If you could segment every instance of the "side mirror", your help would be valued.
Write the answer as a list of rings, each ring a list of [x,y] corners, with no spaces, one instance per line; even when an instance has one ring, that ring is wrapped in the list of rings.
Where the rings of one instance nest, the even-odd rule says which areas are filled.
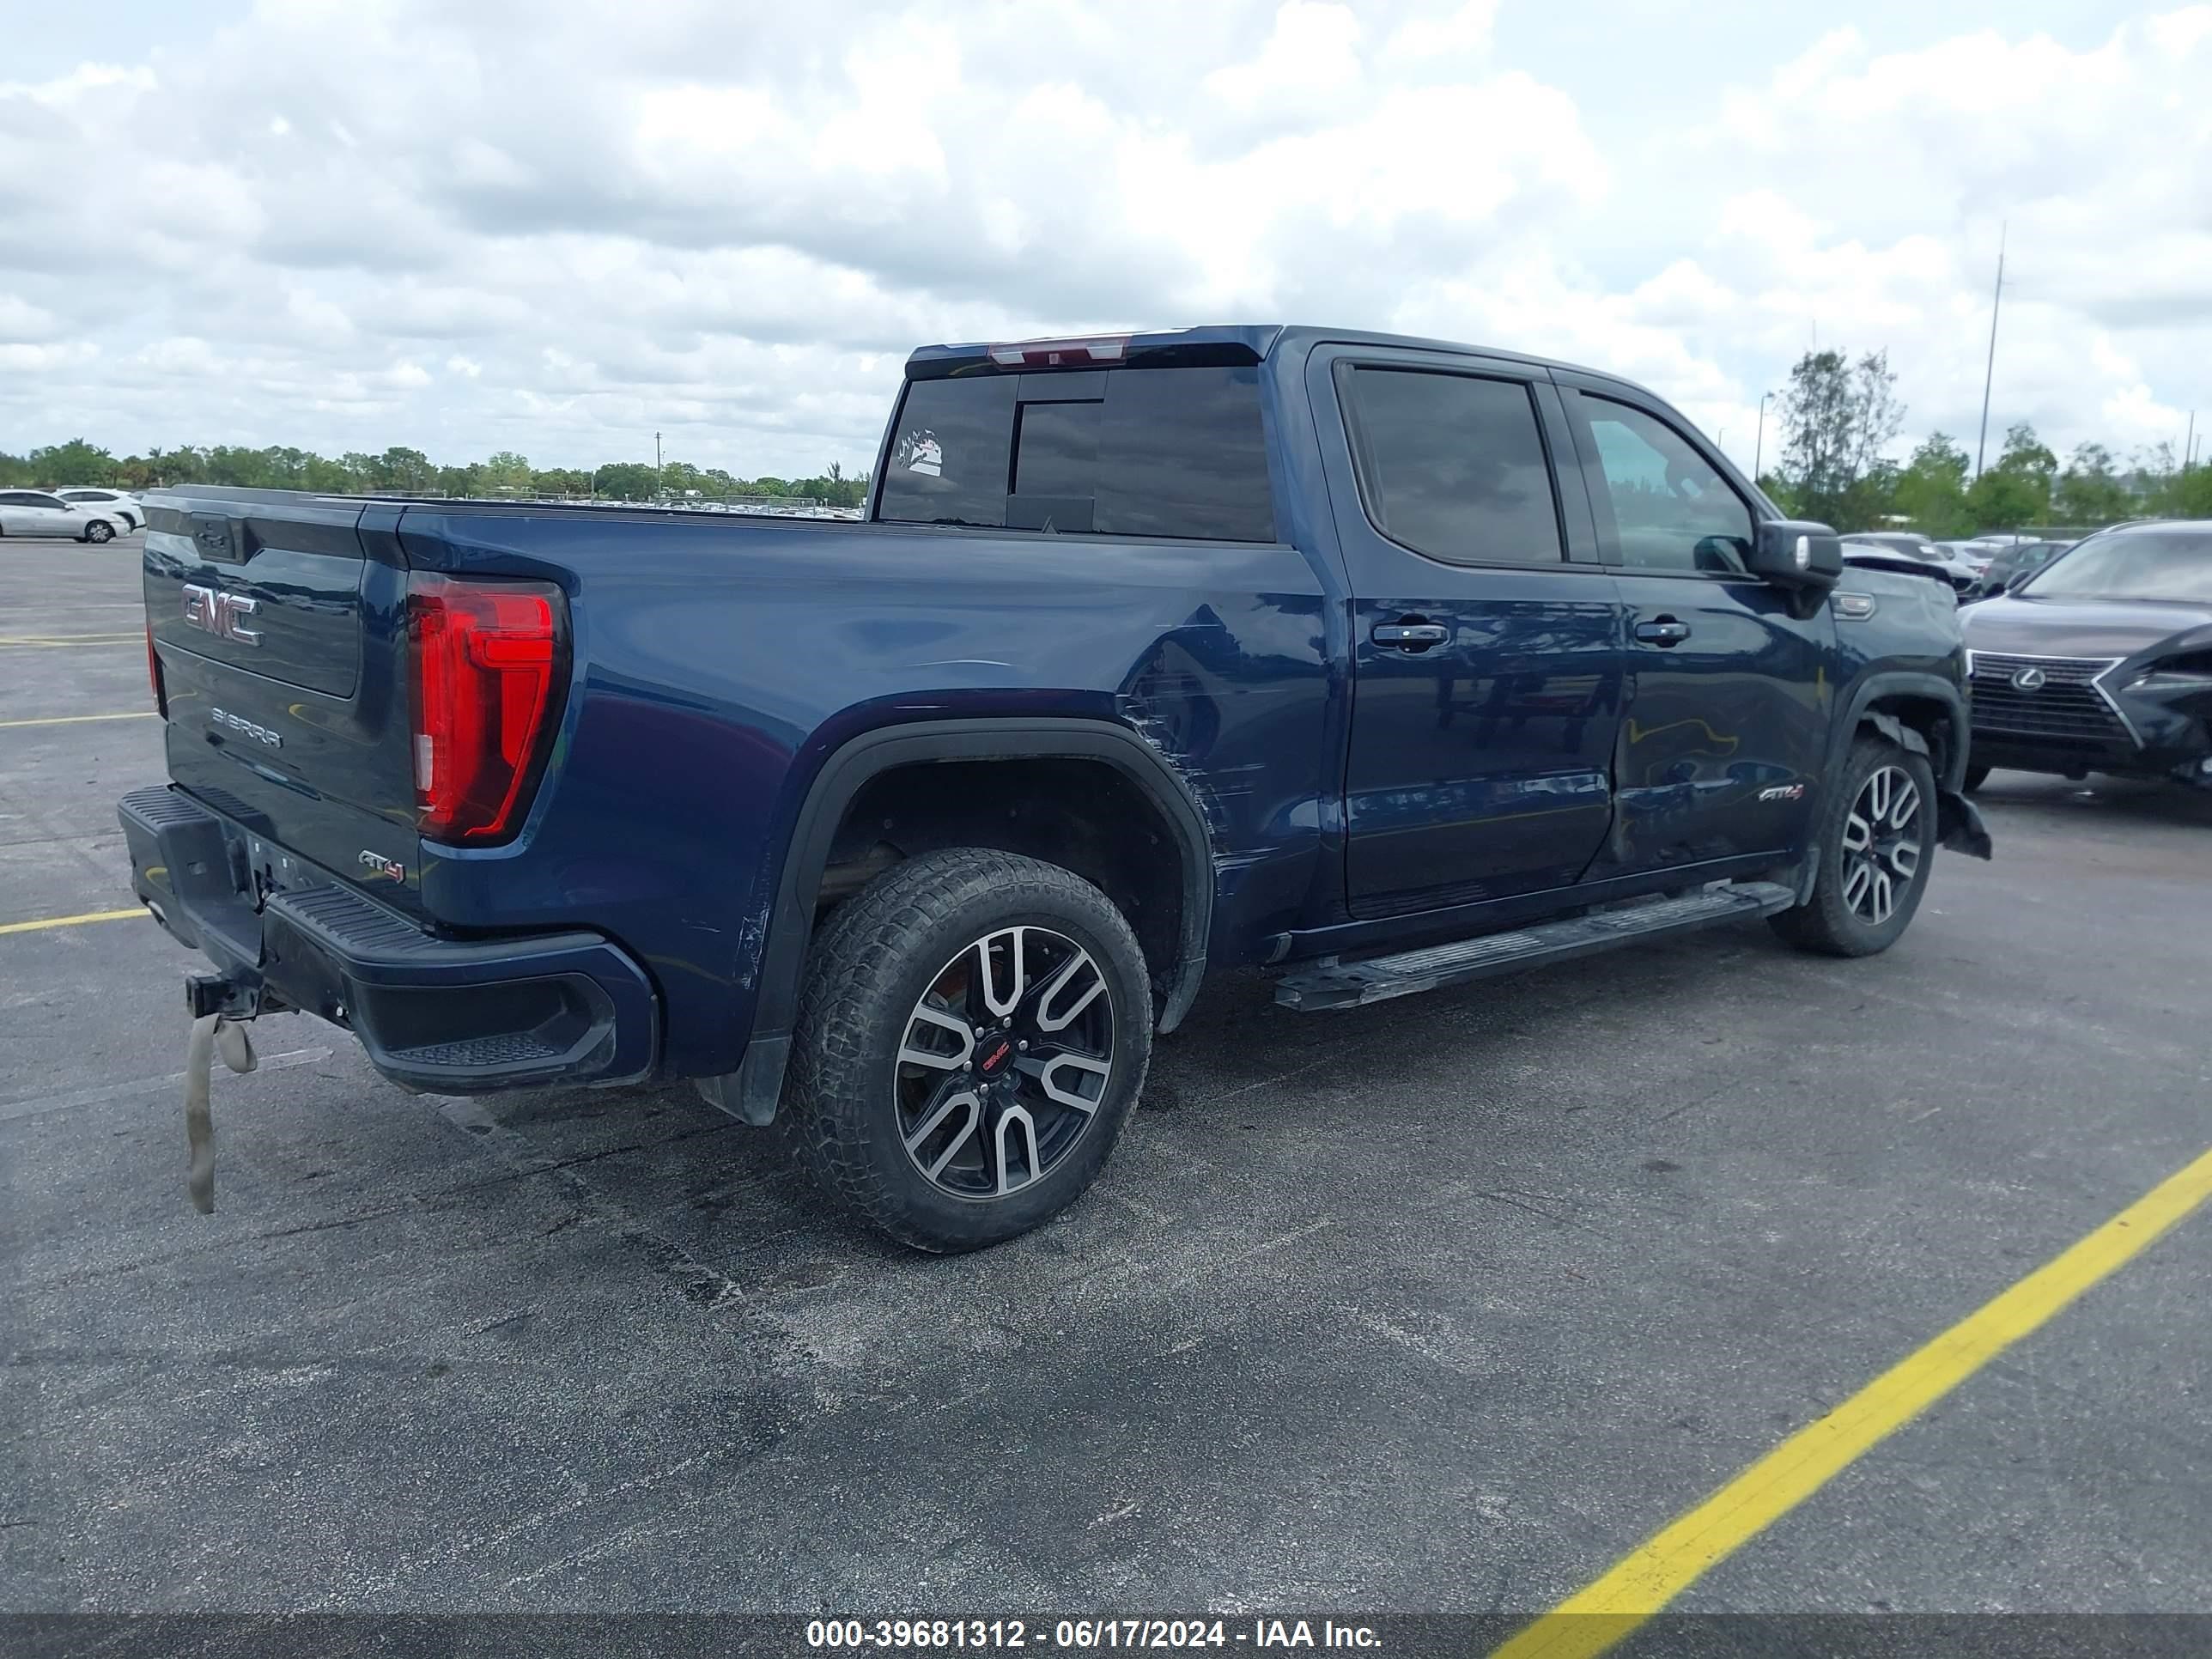
[[[1775,586],[1795,590],[1823,590],[1834,586],[1844,569],[1841,538],[1828,526],[1811,522],[1781,520],[1759,523],[1748,563],[1750,573]]]

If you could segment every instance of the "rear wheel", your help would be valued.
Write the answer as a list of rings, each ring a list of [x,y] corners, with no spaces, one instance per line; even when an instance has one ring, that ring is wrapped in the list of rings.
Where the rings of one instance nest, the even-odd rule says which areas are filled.
[[[1777,933],[1799,948],[1829,955],[1858,957],[1886,950],[1904,933],[1924,892],[1936,842],[1936,787],[1929,760],[1878,737],[1863,735],[1853,744],[1837,790],[1822,808],[1818,830],[1819,865],[1814,891],[1806,902],[1769,919]]]
[[[880,1230],[918,1249],[951,1253],[984,1247],[1036,1228],[1081,1195],[1101,1170],[1140,1089],[1150,1054],[1151,1002],[1144,957],[1124,918],[1101,891],[1065,869],[1033,859],[980,848],[926,854],[885,873],[830,918],[811,951],[781,1121],[801,1160],[825,1190]]]
[[[83,539],[91,544],[105,544],[112,539],[114,533],[112,526],[106,520],[94,520],[86,526]]]
[[[1988,778],[1992,769],[1989,765],[1970,764],[1965,772],[1962,787],[1965,792],[1972,793],[1979,789]]]

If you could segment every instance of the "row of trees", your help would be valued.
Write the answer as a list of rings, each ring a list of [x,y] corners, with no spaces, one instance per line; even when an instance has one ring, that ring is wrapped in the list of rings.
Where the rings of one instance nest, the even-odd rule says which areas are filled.
[[[81,438],[17,455],[0,452],[0,488],[96,485],[142,489],[162,484],[201,483],[236,487],[303,489],[320,493],[428,494],[471,497],[525,496],[589,497],[623,501],[724,500],[749,496],[809,499],[843,507],[857,506],[866,498],[867,476],[849,477],[834,462],[818,477],[738,478],[724,470],[672,460],[659,467],[624,461],[591,469],[536,468],[521,454],[504,451],[468,465],[437,465],[421,451],[396,446],[375,455],[353,452],[332,459],[295,447],[190,447],[119,457]]]
[[[1808,353],[1796,363],[1780,402],[1780,460],[1759,482],[1792,514],[1854,531],[1903,523],[1936,539],[2051,525],[2085,529],[2143,515],[2212,518],[2212,467],[2179,461],[2171,442],[2138,452],[2124,465],[2106,445],[2083,441],[2063,465],[2027,422],[2009,426],[1998,456],[1978,474],[1964,447],[1942,431],[1931,432],[1901,464],[1887,454],[1906,421],[1884,352],[1863,356],[1854,362],[1833,350]]]

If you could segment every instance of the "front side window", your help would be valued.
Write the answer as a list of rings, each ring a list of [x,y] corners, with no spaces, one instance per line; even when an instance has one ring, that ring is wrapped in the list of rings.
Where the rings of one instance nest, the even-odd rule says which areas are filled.
[[[1723,574],[1746,574],[1754,532],[1750,509],[1707,461],[1674,428],[1638,409],[1585,393],[1579,398],[1592,433],[1626,567]]]
[[[903,395],[878,509],[880,520],[1147,537],[1267,542],[1276,538],[1255,367],[1241,366],[1133,368],[1097,372],[988,375],[912,382]]]
[[[1401,544],[1442,561],[1476,564],[1558,564],[1564,557],[1564,544],[1548,465],[1528,388],[1520,382],[1422,370],[1361,367],[1349,374],[1347,402],[1369,515],[1378,529]]]

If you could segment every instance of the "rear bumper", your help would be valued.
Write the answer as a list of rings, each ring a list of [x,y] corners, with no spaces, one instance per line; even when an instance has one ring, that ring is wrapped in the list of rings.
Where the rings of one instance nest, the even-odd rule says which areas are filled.
[[[409,1088],[469,1094],[545,1083],[609,1083],[637,1080],[652,1074],[659,1037],[656,997],[645,971],[612,941],[585,931],[492,939],[447,939],[292,858],[289,867],[309,879],[254,901],[252,841],[246,830],[173,787],[152,787],[125,796],[118,808],[131,856],[134,890],[174,938],[206,955],[228,978],[258,993],[264,1006],[303,1009],[355,1032],[378,1071]]]

